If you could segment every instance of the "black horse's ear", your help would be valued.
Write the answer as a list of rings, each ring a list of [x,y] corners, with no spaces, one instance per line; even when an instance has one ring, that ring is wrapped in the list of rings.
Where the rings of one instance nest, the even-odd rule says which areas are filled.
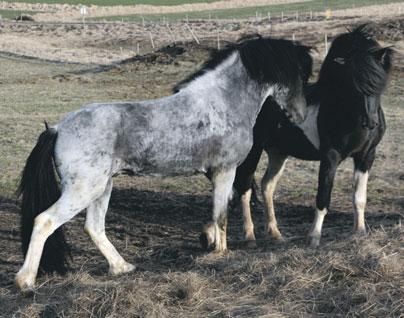
[[[387,71],[389,71],[391,67],[391,61],[394,50],[390,47],[386,47],[378,50],[373,53],[373,56],[382,64],[383,68]]]
[[[313,59],[310,53],[312,49],[312,47],[303,45],[297,45],[297,51],[299,63],[302,70],[302,78],[305,84],[307,83],[309,79],[312,74],[313,64]]]
[[[335,62],[341,65],[345,65],[346,61],[346,59],[342,57],[336,57],[338,58],[334,58],[334,62]]]

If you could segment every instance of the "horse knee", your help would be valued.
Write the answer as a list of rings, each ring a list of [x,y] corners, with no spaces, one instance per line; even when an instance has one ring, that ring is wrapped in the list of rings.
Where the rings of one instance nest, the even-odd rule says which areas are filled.
[[[33,232],[48,236],[50,235],[57,229],[58,225],[55,221],[49,214],[45,213],[41,213],[35,218]]]

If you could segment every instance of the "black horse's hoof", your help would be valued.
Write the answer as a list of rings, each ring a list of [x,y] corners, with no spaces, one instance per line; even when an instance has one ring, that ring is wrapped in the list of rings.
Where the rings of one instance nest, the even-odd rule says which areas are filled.
[[[202,250],[206,251],[207,250],[209,245],[207,235],[206,233],[201,233],[199,237],[199,240]]]

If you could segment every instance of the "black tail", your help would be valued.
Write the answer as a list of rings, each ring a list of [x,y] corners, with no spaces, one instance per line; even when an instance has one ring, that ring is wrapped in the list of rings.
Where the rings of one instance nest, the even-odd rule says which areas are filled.
[[[22,195],[21,234],[22,249],[25,257],[27,252],[36,216],[46,210],[58,200],[61,194],[55,172],[53,161],[54,148],[57,137],[57,130],[49,128],[46,124],[47,128],[39,137],[36,145],[27,159],[22,175],[19,187],[17,191],[19,195]],[[61,274],[65,274],[68,267],[68,258],[70,255],[70,250],[65,239],[62,228],[58,228],[46,241],[42,255],[39,268],[41,272],[57,272]]]

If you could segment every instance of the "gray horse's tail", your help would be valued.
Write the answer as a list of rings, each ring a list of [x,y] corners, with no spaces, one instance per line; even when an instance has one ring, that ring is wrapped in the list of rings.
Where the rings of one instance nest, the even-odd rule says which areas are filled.
[[[46,210],[58,200],[61,194],[55,172],[53,161],[54,149],[57,138],[57,131],[46,124],[46,130],[39,137],[37,143],[28,158],[25,165],[19,187],[17,191],[18,195],[22,196],[21,217],[21,239],[23,254],[26,255],[34,225],[35,217]],[[57,272],[61,274],[65,274],[68,267],[68,258],[70,258],[70,250],[66,242],[62,228],[60,226],[54,233],[50,235],[45,244],[41,259],[39,268],[41,272]]]

